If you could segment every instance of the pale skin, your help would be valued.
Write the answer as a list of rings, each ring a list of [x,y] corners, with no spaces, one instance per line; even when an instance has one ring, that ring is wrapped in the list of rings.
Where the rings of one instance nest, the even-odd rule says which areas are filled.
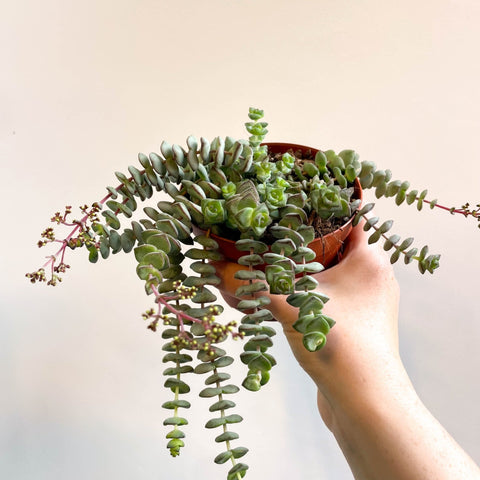
[[[301,335],[291,327],[296,319],[296,309],[288,305],[284,296],[272,295],[269,308],[282,327],[294,355],[299,363],[315,383],[318,389],[317,403],[322,419],[334,435],[347,460],[356,480],[480,480],[480,469],[425,407],[415,391],[399,356],[398,331],[399,288],[387,256],[378,245],[368,246],[366,235],[360,226],[354,229],[344,257],[339,264],[315,276],[319,283],[318,290],[330,297],[323,311],[338,322],[328,334],[327,345],[318,352],[310,353],[303,347]],[[237,287],[245,282],[233,279],[234,272],[239,268],[234,262],[216,262],[217,273],[223,280],[219,287],[227,303],[234,307],[238,301],[234,294]]]

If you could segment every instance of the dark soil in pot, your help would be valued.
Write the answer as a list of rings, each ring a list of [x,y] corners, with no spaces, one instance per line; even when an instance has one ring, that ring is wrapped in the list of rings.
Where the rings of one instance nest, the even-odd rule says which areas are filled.
[[[322,219],[319,216],[315,215],[309,219],[310,224],[314,227],[316,239],[309,244],[309,248],[315,251],[317,255],[315,261],[319,262],[326,268],[336,264],[341,258],[346,240],[352,229],[352,225],[353,217],[349,219],[342,218]],[[301,164],[309,161],[313,162],[318,149],[308,147],[300,145],[287,143],[266,143],[273,158],[280,157],[283,153],[288,152],[295,156],[297,164]],[[235,244],[238,235],[238,231],[232,230],[232,235],[227,238],[210,233],[211,237],[219,243],[220,249],[227,260],[236,262],[245,253],[236,249]],[[357,178],[354,184],[354,198],[362,200],[362,189]],[[273,239],[269,241],[268,234],[261,239],[267,244],[272,243]],[[203,231],[197,227],[194,227],[194,232],[198,234]]]

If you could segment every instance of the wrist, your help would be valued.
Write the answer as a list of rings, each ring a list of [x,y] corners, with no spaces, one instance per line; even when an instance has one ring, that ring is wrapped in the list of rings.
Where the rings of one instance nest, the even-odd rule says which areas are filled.
[[[329,364],[329,368],[323,371],[321,378],[317,383],[319,395],[319,410],[328,427],[336,436],[341,435],[345,426],[349,428],[356,423],[369,422],[374,421],[384,413],[385,409],[408,408],[419,402],[417,395],[398,355],[387,352],[380,354],[376,351],[374,355],[362,355],[360,362],[355,354],[350,355],[346,354],[339,358],[332,358]]]

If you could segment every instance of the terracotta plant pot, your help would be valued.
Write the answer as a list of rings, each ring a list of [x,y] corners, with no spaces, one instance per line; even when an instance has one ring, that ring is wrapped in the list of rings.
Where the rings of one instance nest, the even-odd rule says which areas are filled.
[[[321,237],[317,238],[307,246],[316,252],[315,260],[327,268],[337,263],[341,258],[346,239],[347,239],[352,229],[353,216],[341,227],[333,232]],[[237,250],[235,244],[235,240],[224,238],[211,233],[210,236],[218,242],[221,251],[227,260],[236,262],[240,257],[247,253]],[[305,152],[309,150],[314,154],[319,150],[317,149],[301,145],[286,143],[265,143],[268,147],[270,152],[275,153],[283,153],[291,149]],[[362,189],[357,177],[354,184],[354,198],[362,200]],[[202,231],[194,226],[194,232],[198,234]],[[255,268],[262,269],[262,265]]]

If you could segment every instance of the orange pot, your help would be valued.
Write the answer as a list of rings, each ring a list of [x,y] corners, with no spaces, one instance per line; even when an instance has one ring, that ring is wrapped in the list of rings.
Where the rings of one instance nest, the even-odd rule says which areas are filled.
[[[315,261],[319,262],[326,268],[335,264],[341,259],[345,242],[352,229],[353,216],[341,227],[333,232],[322,237],[317,238],[308,245],[316,254]],[[236,262],[241,256],[246,254],[247,252],[236,250],[235,241],[212,234],[209,235],[218,242],[220,250],[224,255],[227,260]],[[291,149],[305,151],[309,150],[314,154],[319,150],[317,149],[295,144],[285,143],[265,143],[268,147],[270,152],[275,153],[283,153]],[[362,200],[362,189],[357,178],[354,184],[355,189],[354,194],[355,198]],[[194,232],[198,234],[202,231],[194,226]],[[261,265],[256,267],[262,269]]]

